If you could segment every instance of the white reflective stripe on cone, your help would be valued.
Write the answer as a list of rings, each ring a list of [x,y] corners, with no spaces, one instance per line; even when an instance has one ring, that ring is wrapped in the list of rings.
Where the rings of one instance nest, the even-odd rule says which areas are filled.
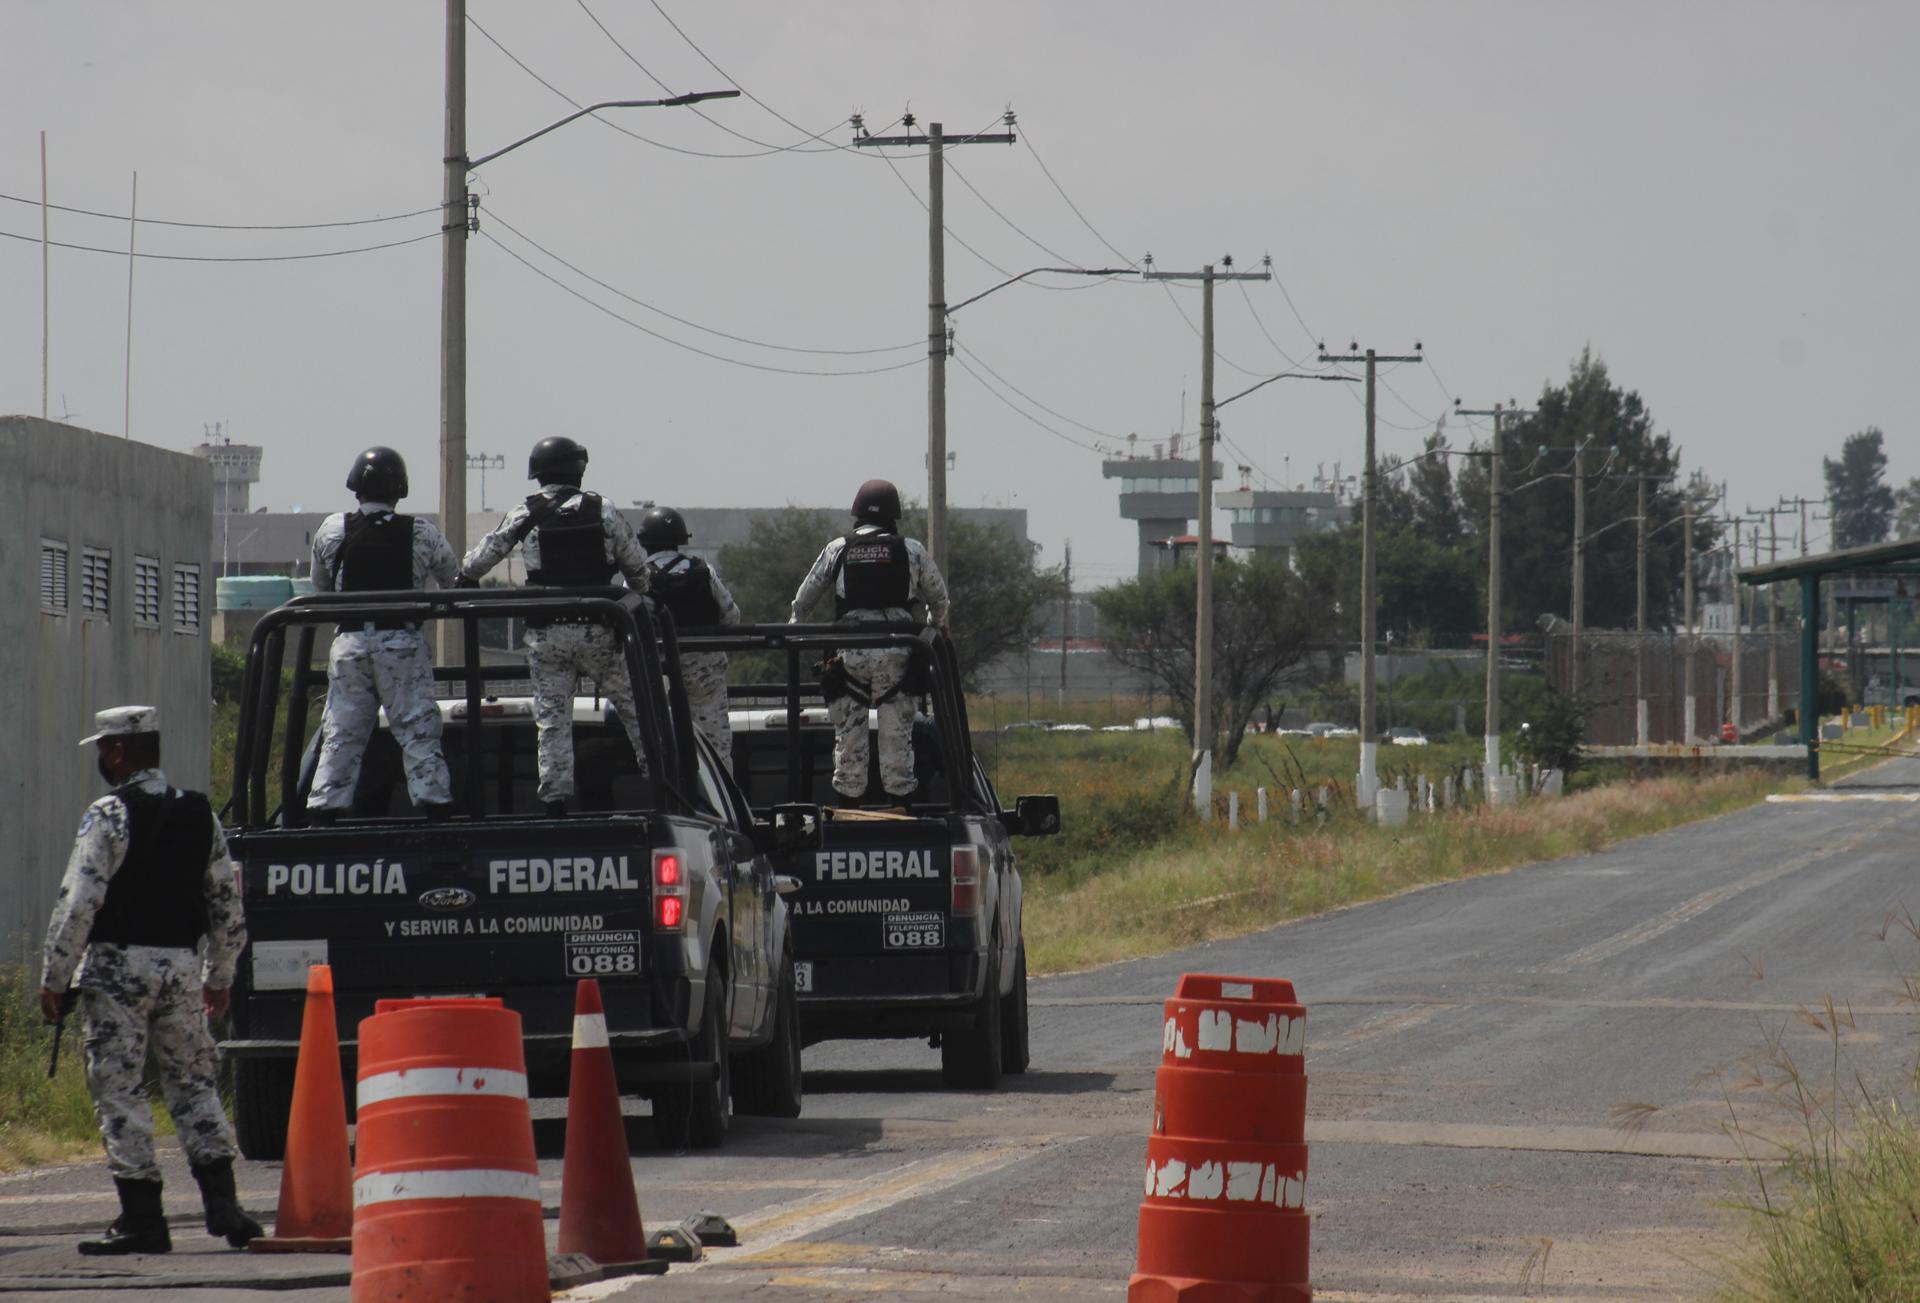
[[[381,1073],[360,1080],[357,1084],[357,1104],[362,1108],[397,1099],[424,1096],[505,1096],[525,1099],[528,1095],[527,1079],[524,1073],[507,1069],[478,1067],[447,1068],[433,1067]]]
[[[577,1050],[609,1048],[609,1037],[605,1014],[576,1014],[573,1021],[572,1048]]]
[[[510,1198],[540,1202],[539,1179],[537,1173],[496,1169],[457,1169],[451,1170],[404,1171],[372,1173],[356,1178],[353,1187],[355,1208],[404,1200],[478,1198]]]

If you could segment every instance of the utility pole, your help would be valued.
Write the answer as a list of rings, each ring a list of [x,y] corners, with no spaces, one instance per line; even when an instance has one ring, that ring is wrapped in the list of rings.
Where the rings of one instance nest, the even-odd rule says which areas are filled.
[[[1502,578],[1503,478],[1502,439],[1504,418],[1523,415],[1510,405],[1495,404],[1491,409],[1463,409],[1456,400],[1455,412],[1462,417],[1490,416],[1494,424],[1490,451],[1487,608],[1488,649],[1486,668],[1486,710],[1484,730],[1485,770],[1490,783],[1501,772],[1501,649],[1504,632],[1501,582]]]
[[[467,417],[466,412],[466,271],[470,218],[467,182],[465,25],[467,0],[446,0],[445,67],[445,125],[443,147],[443,258],[440,381],[440,425],[439,526],[457,558],[466,552]],[[442,660],[448,660],[452,626],[442,621]]]
[[[1570,665],[1570,695],[1577,698],[1580,686],[1581,644],[1584,622],[1585,497],[1584,492],[1584,449],[1588,440],[1582,440],[1574,446],[1573,473],[1573,523],[1570,619],[1573,631]]]
[[[928,451],[927,547],[942,574],[948,572],[949,548],[947,521],[947,418],[946,361],[949,350],[944,274],[944,150],[950,146],[981,143],[1014,143],[1014,115],[1010,109],[1002,116],[1008,131],[946,138],[941,122],[930,122],[924,135],[916,136],[911,133],[915,120],[911,113],[901,119],[907,134],[890,136],[856,135],[855,147],[913,146],[927,148],[929,157],[928,208]],[[856,130],[864,132],[856,120]]]
[[[1067,660],[1072,629],[1072,563],[1071,540],[1065,542],[1063,570],[1064,585],[1062,617],[1059,705],[1064,708],[1066,700],[1067,682]]]
[[[1360,766],[1356,781],[1356,798],[1363,811],[1371,809],[1378,789],[1376,728],[1374,720],[1376,595],[1374,534],[1377,500],[1376,435],[1376,375],[1378,363],[1417,363],[1424,360],[1418,341],[1413,355],[1381,355],[1371,348],[1361,351],[1356,341],[1352,341],[1347,355],[1330,355],[1322,344],[1318,353],[1321,363],[1365,363],[1365,436],[1362,499],[1362,537]]]
[[[1198,543],[1196,559],[1196,653],[1194,705],[1193,760],[1196,784],[1195,798],[1203,823],[1211,820],[1211,757],[1216,739],[1212,717],[1213,701],[1213,460],[1217,429],[1215,394],[1214,289],[1216,280],[1270,280],[1270,272],[1234,272],[1230,254],[1222,259],[1223,271],[1208,263],[1197,273],[1145,271],[1144,279],[1167,281],[1200,280],[1203,292],[1201,421],[1198,464]]]
[[[1767,711],[1769,721],[1778,720],[1781,714],[1778,651],[1779,606],[1777,585],[1767,584],[1768,610],[1767,633],[1768,701]],[[1792,509],[1783,504],[1768,508],[1747,510],[1756,519],[1765,517],[1768,527],[1769,565],[1777,562],[1778,541],[1777,520],[1779,515]],[[1758,541],[1756,536],[1755,561],[1758,562]]]
[[[1647,543],[1648,539],[1647,500],[1648,475],[1641,473],[1636,478],[1637,491],[1636,510],[1636,636],[1635,644],[1636,745],[1643,747],[1650,745],[1650,722],[1646,680],[1647,592]]]
[[[480,475],[481,499],[481,511],[485,512],[491,510],[487,504],[486,475],[489,470],[503,470],[507,464],[504,454],[474,453],[467,456],[467,465],[469,470],[477,470]]]
[[[49,420],[50,334],[50,236],[48,190],[47,145],[46,133],[43,129],[40,133],[42,252],[42,421]]]

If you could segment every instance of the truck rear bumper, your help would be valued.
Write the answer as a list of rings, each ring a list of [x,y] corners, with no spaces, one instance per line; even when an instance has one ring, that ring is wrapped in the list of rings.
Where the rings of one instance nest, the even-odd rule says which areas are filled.
[[[674,1028],[608,1033],[620,1084],[701,1081],[713,1080],[717,1065],[690,1058],[690,1033]],[[564,1093],[572,1049],[570,1032],[526,1035],[524,1044],[530,1084],[535,1094],[551,1093],[556,1080],[560,1093]],[[299,1042],[273,1039],[238,1039],[219,1042],[219,1048],[233,1059],[296,1059]],[[341,1041],[341,1066],[351,1081],[357,1064],[357,1040]]]

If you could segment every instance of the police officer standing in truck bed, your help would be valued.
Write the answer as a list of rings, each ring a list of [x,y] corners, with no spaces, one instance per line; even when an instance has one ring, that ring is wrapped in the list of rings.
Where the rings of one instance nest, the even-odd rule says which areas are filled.
[[[897,529],[902,507],[897,487],[883,479],[863,483],[852,504],[853,531],[826,544],[792,600],[791,621],[800,622],[831,592],[835,599],[835,619],[843,623],[902,622],[911,620],[910,602],[924,603],[930,624],[946,629],[950,603],[946,584],[930,554],[918,540],[903,537]],[[868,779],[869,748],[867,712],[870,702],[876,713],[881,777],[887,795],[904,799],[917,789],[912,750],[913,696],[902,689],[912,654],[905,648],[849,648],[840,653],[844,669],[856,693],[834,697],[828,704],[836,732],[833,786],[842,797],[856,801],[865,795]]]
[[[402,749],[407,785],[412,801],[434,819],[451,813],[450,775],[441,745],[442,721],[433,691],[433,654],[417,622],[379,620],[340,624],[330,650],[323,741],[306,808],[316,822],[329,822],[351,806],[366,750],[384,704],[391,733]],[[358,455],[345,483],[360,501],[356,511],[329,516],[313,535],[311,575],[316,591],[365,592],[424,589],[430,580],[445,588],[454,582],[457,562],[449,544],[433,521],[395,514],[394,506],[409,490],[405,461],[393,449],[375,446]]]
[[[641,521],[640,538],[647,553],[652,595],[672,613],[677,630],[739,624],[742,616],[736,601],[716,571],[702,558],[687,556],[679,550],[691,537],[681,513],[671,507],[650,508]],[[682,653],[682,677],[694,726],[713,746],[725,767],[732,770],[732,738],[728,712],[727,681],[728,658],[725,653]]]
[[[232,1167],[236,1141],[218,1094],[218,1057],[206,1017],[225,1013],[246,932],[234,866],[206,795],[170,788],[160,767],[159,717],[154,706],[124,706],[97,713],[95,733],[81,742],[97,745],[99,773],[115,790],[88,806],[69,859],[46,936],[39,996],[49,1021],[63,1017],[66,991],[76,985],[82,999],[86,1077],[122,1211],[103,1237],[78,1245],[83,1255],[163,1253],[171,1250],[144,1078],[149,1049],[182,1147],[202,1192],[207,1231],[241,1248],[262,1231],[238,1204]]]
[[[629,525],[613,505],[580,487],[588,461],[587,449],[569,437],[551,436],[536,443],[529,457],[529,478],[540,482],[541,490],[516,507],[463,558],[460,583],[474,584],[519,545],[531,585],[565,588],[603,587],[621,573],[632,591],[644,593],[650,588],[645,553]],[[552,817],[564,816],[575,789],[575,759],[572,741],[573,699],[581,674],[590,676],[618,713],[643,774],[648,764],[639,729],[635,700],[621,651],[612,632],[594,617],[529,618],[526,641],[536,714],[538,796]]]

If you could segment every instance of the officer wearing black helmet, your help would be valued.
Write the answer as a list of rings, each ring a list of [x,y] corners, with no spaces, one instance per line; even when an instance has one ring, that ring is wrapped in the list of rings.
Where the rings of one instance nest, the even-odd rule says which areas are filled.
[[[864,482],[852,503],[853,531],[827,543],[795,595],[790,620],[800,622],[831,592],[835,599],[835,620],[854,623],[908,621],[912,602],[924,603],[929,623],[945,630],[951,605],[946,584],[930,554],[918,540],[901,536],[898,526],[902,506],[897,488],[885,479]],[[869,701],[876,715],[882,785],[889,796],[904,799],[916,789],[912,744],[913,698],[902,689],[911,654],[904,649],[848,649],[840,653],[844,670],[858,693],[838,697],[828,704],[836,733],[833,786],[845,799],[858,801],[866,793],[869,756],[867,714]]]
[[[691,537],[681,513],[670,507],[655,506],[644,514],[639,537],[646,552],[652,595],[672,613],[677,630],[738,624],[742,616],[732,595],[713,568],[701,558],[686,556],[680,549]],[[718,753],[724,765],[731,769],[732,739],[728,715],[727,680],[728,657],[723,653],[686,653],[681,656],[682,675],[694,725]]]
[[[330,650],[323,740],[307,808],[315,822],[329,822],[351,806],[366,748],[384,704],[392,735],[401,747],[409,795],[431,817],[443,817],[451,811],[450,777],[441,744],[442,720],[433,694],[433,654],[417,622],[380,620],[339,625]],[[328,516],[313,536],[311,578],[317,591],[374,592],[452,586],[458,563],[447,540],[432,520],[395,514],[395,506],[410,489],[404,459],[390,447],[374,446],[358,455],[345,482],[360,502],[357,511]]]
[[[498,526],[470,551],[459,566],[462,583],[475,583],[519,546],[531,585],[569,588],[607,586],[620,573],[634,592],[649,591],[645,553],[629,525],[612,504],[580,487],[588,461],[588,449],[569,437],[552,435],[534,444],[527,474],[543,487],[507,514]],[[573,697],[582,675],[589,676],[617,711],[643,772],[647,766],[631,684],[611,629],[587,619],[554,617],[528,623],[526,641],[535,703],[539,796],[550,816],[562,817],[575,790],[572,726]]]

